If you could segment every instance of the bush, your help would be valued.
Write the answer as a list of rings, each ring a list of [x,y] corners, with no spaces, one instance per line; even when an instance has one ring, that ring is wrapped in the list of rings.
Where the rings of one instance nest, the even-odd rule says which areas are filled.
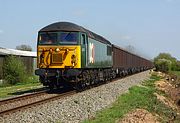
[[[171,61],[166,59],[158,59],[155,64],[156,70],[159,71],[163,72],[167,72],[171,70]]]
[[[35,75],[30,76],[28,77],[26,82],[29,83],[38,83],[39,81],[39,77]]]
[[[180,71],[180,61],[177,61],[176,66],[176,71]]]
[[[177,59],[173,57],[168,53],[161,53],[156,57],[154,58],[154,62],[156,69],[156,70],[164,72],[172,71],[176,71],[180,69],[179,68],[180,63],[179,65]]]
[[[5,61],[3,67],[3,77],[7,83],[14,85],[15,84],[19,82],[24,82],[27,77],[25,73],[25,67],[21,60],[17,58],[19,57],[13,56],[7,56],[5,59]]]

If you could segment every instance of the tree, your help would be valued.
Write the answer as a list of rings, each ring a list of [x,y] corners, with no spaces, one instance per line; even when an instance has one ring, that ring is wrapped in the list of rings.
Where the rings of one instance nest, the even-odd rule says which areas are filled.
[[[155,66],[158,71],[167,72],[171,69],[171,61],[166,59],[160,59],[156,62]]]
[[[180,61],[177,61],[176,65],[177,71],[180,71]]]
[[[16,46],[17,51],[18,50],[27,51],[32,51],[32,50],[31,46],[22,44],[23,45]]]
[[[10,84],[12,84],[12,85],[17,83],[20,82],[24,82],[26,80],[25,67],[21,60],[18,57],[14,56],[10,55],[12,56],[7,56],[5,59],[5,61],[3,67],[3,76],[5,80],[6,81]]]
[[[172,57],[169,53],[161,53],[156,57],[154,59],[154,63],[157,70],[165,72],[172,70],[176,70],[177,68],[177,62],[176,58]]]
[[[167,53],[161,53],[156,57],[154,58],[154,62],[155,61],[159,59],[165,59],[169,60],[173,62],[176,62],[177,61],[176,58],[172,57],[171,54]]]

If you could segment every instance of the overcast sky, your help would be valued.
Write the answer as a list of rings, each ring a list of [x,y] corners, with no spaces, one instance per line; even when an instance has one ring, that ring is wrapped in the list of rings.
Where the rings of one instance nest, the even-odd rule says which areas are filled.
[[[36,52],[36,48],[37,32],[43,27],[52,23],[60,21],[66,21],[75,23],[84,27],[96,33],[101,35],[113,43],[122,47],[130,45],[134,46],[137,51],[141,54],[149,58],[152,58],[156,56],[161,52],[165,52],[169,53],[173,56],[180,60],[180,0],[0,0],[0,47],[9,48],[14,48],[18,45],[25,44],[30,45]]]

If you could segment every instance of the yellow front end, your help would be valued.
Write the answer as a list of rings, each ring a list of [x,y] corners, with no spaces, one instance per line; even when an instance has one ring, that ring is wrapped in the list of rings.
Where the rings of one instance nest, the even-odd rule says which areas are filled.
[[[41,45],[43,46],[38,46],[37,50],[38,52],[37,54],[38,56],[37,60],[38,64],[38,68],[81,68],[81,47],[80,45],[72,46],[67,45],[65,46],[53,46]]]

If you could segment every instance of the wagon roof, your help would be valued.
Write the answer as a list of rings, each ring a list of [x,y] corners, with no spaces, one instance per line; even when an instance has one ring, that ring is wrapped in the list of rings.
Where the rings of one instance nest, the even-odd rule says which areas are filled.
[[[74,31],[83,32],[87,33],[88,36],[101,42],[107,44],[111,44],[110,41],[109,41],[103,37],[95,33],[84,28],[83,27],[73,23],[67,22],[58,22],[51,24],[41,29],[40,32],[49,31]]]
[[[126,50],[126,49],[123,48],[113,44],[113,47],[121,50],[128,53],[140,58],[147,60],[149,60],[139,55]]]

